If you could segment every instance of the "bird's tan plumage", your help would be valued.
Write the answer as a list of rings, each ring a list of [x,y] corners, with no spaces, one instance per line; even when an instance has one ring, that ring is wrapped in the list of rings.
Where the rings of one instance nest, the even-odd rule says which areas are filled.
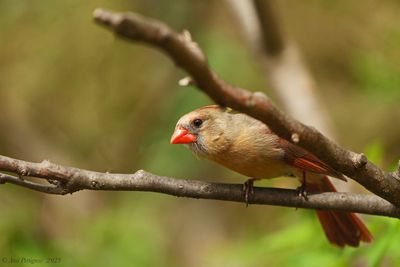
[[[288,175],[300,177],[301,182],[306,176],[306,184],[313,192],[328,191],[334,191],[334,187],[330,183],[326,175],[334,177],[342,180],[346,180],[344,175],[338,172],[309,152],[281,138],[275,134],[263,123],[247,115],[214,105],[202,107],[185,115],[177,122],[176,129],[182,129],[196,141],[184,142],[196,156],[213,161],[237,172],[255,179],[265,179]],[[339,246],[349,245],[357,246],[360,241],[368,242],[372,240],[371,234],[358,218],[353,213],[319,212],[318,216],[329,240]],[[349,234],[348,229],[357,229],[357,233]],[[176,143],[183,143],[172,140]]]

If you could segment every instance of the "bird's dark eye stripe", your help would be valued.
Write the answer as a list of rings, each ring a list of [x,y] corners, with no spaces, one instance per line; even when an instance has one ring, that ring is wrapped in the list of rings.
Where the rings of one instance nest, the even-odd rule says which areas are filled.
[[[196,127],[200,127],[202,125],[203,121],[200,119],[196,119],[193,121],[193,125]]]

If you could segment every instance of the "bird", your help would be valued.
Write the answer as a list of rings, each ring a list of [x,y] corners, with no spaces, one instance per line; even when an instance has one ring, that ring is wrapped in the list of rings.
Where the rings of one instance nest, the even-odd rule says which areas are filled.
[[[182,116],[178,121],[170,141],[171,144],[184,144],[191,150],[196,157],[214,162],[250,178],[244,183],[245,199],[248,204],[248,196],[254,193],[252,184],[256,180],[287,176],[297,177],[301,184],[299,188],[299,197],[306,197],[308,193],[337,192],[328,176],[346,181],[346,176],[333,168],[308,151],[278,136],[264,123],[252,117],[229,108],[216,105],[209,105],[201,107]],[[370,243],[373,238],[367,227],[357,215],[351,212],[324,210],[316,210],[319,221],[329,242],[339,247],[351,246],[358,247],[361,242]]]

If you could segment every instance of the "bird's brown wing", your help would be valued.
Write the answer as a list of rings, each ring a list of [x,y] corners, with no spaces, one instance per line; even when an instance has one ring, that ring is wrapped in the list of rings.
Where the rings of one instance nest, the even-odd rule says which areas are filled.
[[[281,138],[279,144],[285,152],[284,157],[285,162],[288,164],[305,171],[322,174],[330,176],[346,181],[346,179],[344,175],[336,171],[331,167],[317,158],[317,157],[312,154],[304,149],[289,142]]]

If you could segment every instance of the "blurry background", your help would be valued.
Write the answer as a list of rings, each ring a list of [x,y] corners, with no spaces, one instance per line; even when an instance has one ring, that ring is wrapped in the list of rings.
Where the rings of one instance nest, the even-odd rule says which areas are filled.
[[[176,82],[185,75],[164,55],[154,49],[116,39],[112,34],[92,22],[92,11],[99,6],[121,11],[131,10],[163,20],[177,30],[188,29],[207,55],[214,70],[227,81],[243,87],[272,94],[265,84],[265,73],[255,61],[236,23],[236,19],[224,1],[153,0],[51,1],[26,1],[0,0],[0,154],[30,161],[50,160],[56,163],[94,170],[127,173],[142,169],[162,175],[213,181],[242,182],[245,178],[210,163],[196,160],[183,146],[169,146],[169,139],[177,119],[183,114],[195,108],[212,102],[195,88],[179,88]],[[265,266],[356,266],[400,266],[400,225],[396,219],[369,216],[363,217],[375,237],[374,243],[357,249],[348,248],[341,250],[328,244],[314,213],[310,211],[266,206],[251,206],[247,208],[242,204],[178,198],[151,193],[129,192],[80,192],[66,196],[44,195],[11,185],[1,185],[0,190],[0,257],[35,258],[60,257],[63,266]],[[320,98],[330,115],[339,143],[355,151],[366,153],[371,160],[387,170],[393,167],[400,154],[400,26],[399,21],[400,1],[327,1],[321,0],[299,1],[272,1],[284,31],[294,40],[318,84]],[[288,178],[260,183],[269,186],[298,186]]]

